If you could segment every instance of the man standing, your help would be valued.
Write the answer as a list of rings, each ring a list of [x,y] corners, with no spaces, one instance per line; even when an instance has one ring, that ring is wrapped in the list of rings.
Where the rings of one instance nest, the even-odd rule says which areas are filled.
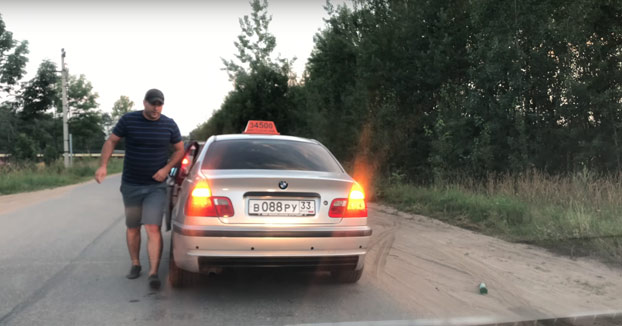
[[[116,145],[121,138],[125,138],[125,156],[120,190],[122,194],[125,209],[127,232],[126,230],[127,244],[132,264],[127,278],[132,279],[139,277],[141,269],[139,257],[141,238],[140,226],[144,224],[148,239],[147,247],[150,265],[148,282],[151,287],[156,289],[160,287],[160,281],[158,277],[158,269],[162,251],[162,236],[160,231],[164,210],[167,202],[165,181],[169,172],[182,158],[184,154],[184,147],[178,127],[173,120],[161,114],[164,102],[164,95],[160,90],[152,89],[146,93],[143,103],[144,110],[131,112],[123,115],[114,128],[110,136],[104,144],[102,149],[100,166],[95,173],[95,178],[98,183],[102,182],[107,173],[107,163]],[[171,143],[175,151],[167,163]]]

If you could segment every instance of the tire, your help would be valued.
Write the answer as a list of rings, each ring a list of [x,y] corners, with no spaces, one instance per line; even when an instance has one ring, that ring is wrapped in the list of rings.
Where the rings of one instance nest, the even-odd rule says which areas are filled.
[[[185,286],[193,284],[197,279],[197,274],[186,271],[178,267],[175,263],[173,255],[173,249],[172,238],[171,240],[169,260],[169,271],[168,278],[170,283],[173,288],[181,288]]]
[[[360,280],[361,277],[363,273],[363,268],[359,269],[361,270],[341,270],[331,271],[331,276],[333,280],[339,283],[355,283]]]

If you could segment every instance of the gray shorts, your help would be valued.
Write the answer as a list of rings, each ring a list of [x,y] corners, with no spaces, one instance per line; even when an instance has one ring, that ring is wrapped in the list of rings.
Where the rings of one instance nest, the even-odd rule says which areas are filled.
[[[122,183],[120,189],[125,207],[126,223],[127,228],[135,228],[139,227],[143,224],[161,225],[167,201],[167,184],[164,182],[160,184],[148,185],[133,185]]]

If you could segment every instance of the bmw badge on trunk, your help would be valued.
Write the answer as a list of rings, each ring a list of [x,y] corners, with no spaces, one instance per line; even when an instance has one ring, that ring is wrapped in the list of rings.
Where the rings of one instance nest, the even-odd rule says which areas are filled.
[[[284,190],[288,187],[288,183],[285,181],[280,181],[279,184],[279,188],[283,190]]]

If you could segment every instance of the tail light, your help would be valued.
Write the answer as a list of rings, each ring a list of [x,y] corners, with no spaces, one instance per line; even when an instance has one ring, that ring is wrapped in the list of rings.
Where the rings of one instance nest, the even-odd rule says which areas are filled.
[[[188,174],[188,170],[190,162],[188,155],[187,155],[182,159],[181,166],[181,170],[183,174]]]
[[[187,200],[185,208],[185,212],[187,216],[221,217],[230,217],[234,215],[234,212],[232,204],[229,198],[225,197],[215,197],[211,195],[211,190],[206,180],[200,180],[196,184]]]
[[[338,198],[333,200],[329,209],[329,217],[339,218],[356,217],[367,217],[367,210],[365,200],[365,196],[363,188],[357,183],[354,183],[350,191],[348,198]]]

